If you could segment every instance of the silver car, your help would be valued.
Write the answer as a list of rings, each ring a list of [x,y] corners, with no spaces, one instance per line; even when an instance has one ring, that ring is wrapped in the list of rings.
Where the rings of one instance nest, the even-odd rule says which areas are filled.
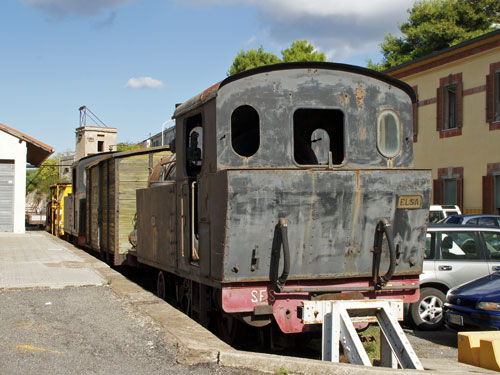
[[[420,276],[420,296],[419,301],[409,306],[408,317],[411,323],[418,328],[424,330],[438,329],[443,326],[444,322],[443,306],[445,301],[445,295],[450,288],[500,270],[500,228],[488,226],[472,226],[441,224],[430,224],[428,228],[423,272]]]

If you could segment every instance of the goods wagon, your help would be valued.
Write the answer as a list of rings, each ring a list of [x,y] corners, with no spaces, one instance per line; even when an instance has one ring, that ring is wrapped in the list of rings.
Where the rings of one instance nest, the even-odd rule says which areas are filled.
[[[78,160],[72,164],[72,193],[67,196],[64,201],[65,232],[69,241],[80,246],[85,246],[86,242],[85,237],[86,211],[86,172],[85,167],[91,163],[110,154],[111,153],[107,152],[87,156]]]
[[[167,147],[156,147],[132,151],[121,152],[110,154],[86,165],[86,216],[85,234],[87,247],[100,253],[101,257],[111,264],[116,265],[122,264],[130,247],[128,237],[134,226],[136,207],[136,190],[147,186],[149,176],[155,165],[163,157],[171,154]]]
[[[292,63],[265,66],[229,77],[177,107],[173,116],[176,121],[175,159],[164,160],[149,187],[137,190],[137,236],[134,251],[129,254],[129,262],[147,264],[157,271],[157,290],[159,297],[176,299],[180,308],[207,326],[215,319],[225,336],[232,337],[237,320],[259,328],[275,321],[282,333],[298,333],[314,329],[301,321],[301,305],[304,300],[323,299],[395,298],[410,302],[418,300],[419,275],[422,270],[431,186],[430,170],[413,169],[413,109],[416,103],[415,93],[407,84],[381,73],[358,67],[331,63]]]

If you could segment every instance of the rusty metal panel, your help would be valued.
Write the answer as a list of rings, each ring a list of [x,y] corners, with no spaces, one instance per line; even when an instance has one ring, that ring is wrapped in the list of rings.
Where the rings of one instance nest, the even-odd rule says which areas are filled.
[[[287,69],[256,74],[233,81],[221,87],[217,94],[217,136],[217,170],[232,168],[294,168],[298,166],[293,157],[293,116],[297,109],[310,108],[334,109],[343,113],[345,159],[340,168],[372,168],[413,167],[412,98],[401,88],[374,77],[364,76],[353,72],[322,69]],[[231,145],[231,117],[234,109],[242,105],[252,106],[258,112],[260,124],[260,147],[256,153],[248,158],[237,155]],[[401,143],[403,148],[395,157],[387,159],[377,151],[377,115],[384,109],[391,109],[399,116],[402,126]]]
[[[395,242],[399,246],[400,256],[395,275],[413,275],[421,273],[430,190],[430,172],[407,170],[368,170],[354,171],[277,170],[273,171],[227,171],[228,198],[225,238],[222,281],[236,281],[269,280],[276,260],[271,254],[276,245],[277,225],[280,217],[287,218],[291,260],[290,279],[360,277],[370,277],[372,270],[372,249],[376,224],[382,218],[387,218],[393,227]],[[422,196],[422,207],[418,209],[397,209],[398,195],[418,194]],[[385,272],[389,264],[389,255],[386,248],[382,253],[381,271]],[[258,267],[251,268],[257,261]]]
[[[149,188],[137,190],[137,228],[138,232],[137,245],[137,257],[138,261],[148,264],[152,264],[161,269],[168,267],[177,267],[176,204],[176,186],[174,182]]]

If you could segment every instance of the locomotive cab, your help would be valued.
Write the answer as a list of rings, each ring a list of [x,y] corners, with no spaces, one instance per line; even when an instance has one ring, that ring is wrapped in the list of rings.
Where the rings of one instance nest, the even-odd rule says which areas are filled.
[[[283,333],[305,332],[309,328],[300,321],[300,301],[315,298],[398,298],[408,302],[418,299],[418,277],[422,269],[430,190],[430,171],[413,169],[413,108],[415,96],[411,88],[396,79],[366,69],[333,63],[293,63],[266,66],[232,76],[177,107],[174,116],[176,123],[176,176],[167,183],[137,191],[138,217],[138,260],[184,279],[176,294],[185,295],[191,308],[201,311],[205,292],[210,289],[214,307],[254,325],[268,324],[274,317]]]

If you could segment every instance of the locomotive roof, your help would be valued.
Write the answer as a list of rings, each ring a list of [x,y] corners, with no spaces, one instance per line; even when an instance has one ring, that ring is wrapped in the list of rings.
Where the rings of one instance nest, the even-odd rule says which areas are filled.
[[[383,73],[359,66],[338,63],[324,62],[293,62],[291,63],[282,63],[262,66],[233,75],[213,85],[201,93],[188,100],[177,107],[172,118],[174,119],[209,101],[217,96],[218,90],[224,86],[230,83],[253,75],[275,71],[298,69],[316,69],[342,71],[358,74],[377,79],[395,87],[399,88],[408,94],[414,104],[417,100],[416,95],[411,87],[406,83],[388,75]]]

